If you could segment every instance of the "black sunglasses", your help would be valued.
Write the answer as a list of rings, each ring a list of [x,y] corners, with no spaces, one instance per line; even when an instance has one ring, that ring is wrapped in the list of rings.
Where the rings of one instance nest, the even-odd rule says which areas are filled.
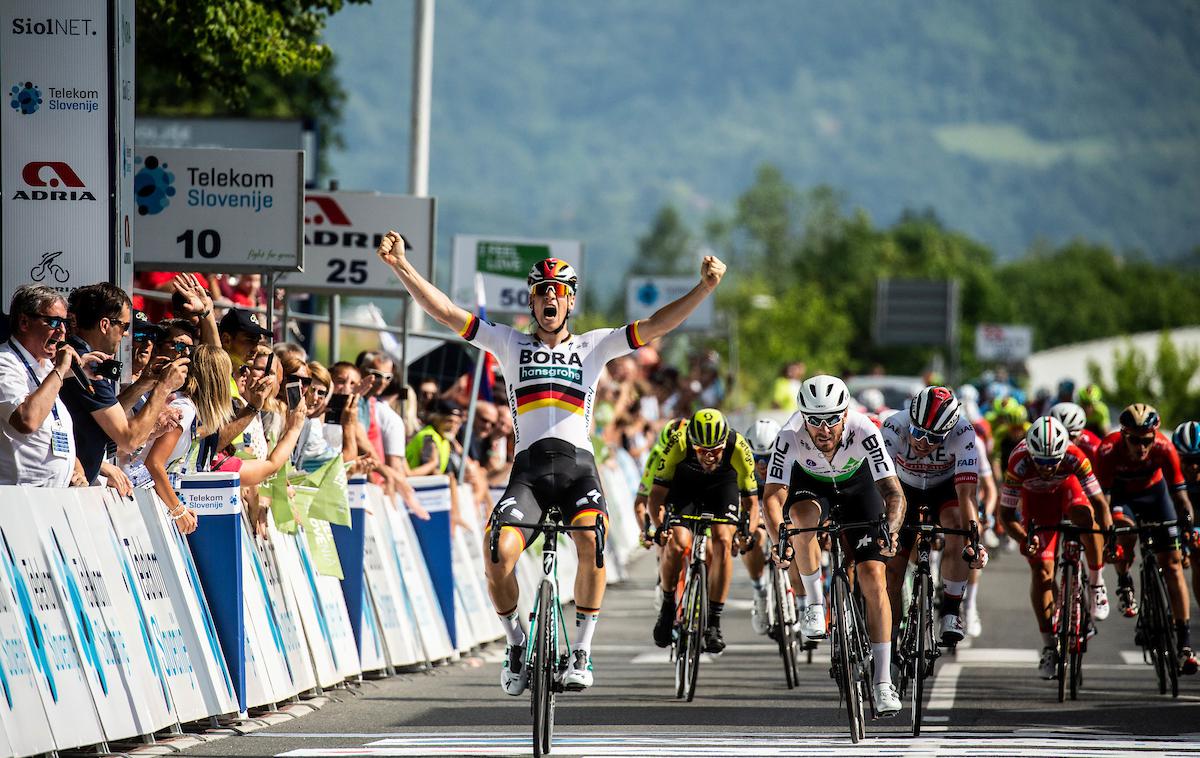
[[[167,346],[181,357],[189,357],[192,353],[194,349],[194,345],[180,341],[174,341]]]
[[[312,378],[293,375],[285,376],[285,383],[291,383],[298,382],[302,387],[306,389],[312,385]]]
[[[1124,438],[1133,444],[1142,447],[1149,447],[1153,445],[1156,439],[1156,435],[1138,436],[1127,434],[1123,434]]]
[[[56,330],[65,327],[67,321],[65,317],[60,317],[48,316],[37,313],[35,317],[41,320],[52,330]]]

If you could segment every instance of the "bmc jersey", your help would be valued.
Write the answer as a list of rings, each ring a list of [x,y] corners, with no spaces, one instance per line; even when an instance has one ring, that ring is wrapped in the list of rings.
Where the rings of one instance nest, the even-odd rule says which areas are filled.
[[[1056,491],[1071,477],[1075,477],[1085,494],[1090,497],[1100,493],[1100,488],[1089,461],[1080,448],[1073,444],[1069,444],[1063,459],[1053,473],[1048,476],[1043,475],[1034,464],[1026,444],[1023,440],[1016,447],[1009,459],[1001,495],[1001,503],[1005,508],[1018,508],[1022,492],[1041,493]]]
[[[965,417],[961,416],[942,444],[925,456],[919,456],[913,449],[906,412],[889,417],[884,423],[882,431],[888,454],[895,462],[897,475],[902,483],[918,489],[932,489],[952,479],[954,484],[973,484],[978,482],[980,453],[974,428]]]
[[[768,465],[767,484],[780,484],[790,486],[793,469],[798,467],[809,476],[820,481],[839,483],[848,480],[865,465],[875,481],[896,475],[894,465],[886,450],[880,430],[864,414],[848,410],[845,421],[843,435],[831,461],[815,445],[799,412],[795,413],[781,431],[778,437]]]
[[[516,443],[514,454],[526,450],[536,441],[549,438],[564,440],[591,454],[592,450],[589,435],[596,385],[606,363],[647,344],[639,337],[638,322],[619,328],[594,330],[570,337],[552,349],[532,335],[470,316],[460,336],[490,352],[499,360],[507,385],[508,400],[514,420]]]
[[[1102,488],[1122,495],[1135,494],[1146,490],[1165,479],[1168,487],[1174,490],[1180,490],[1185,488],[1179,457],[1171,441],[1161,432],[1155,432],[1155,440],[1145,460],[1134,460],[1121,437],[1121,431],[1116,431],[1104,438],[1097,452],[1097,474]]]

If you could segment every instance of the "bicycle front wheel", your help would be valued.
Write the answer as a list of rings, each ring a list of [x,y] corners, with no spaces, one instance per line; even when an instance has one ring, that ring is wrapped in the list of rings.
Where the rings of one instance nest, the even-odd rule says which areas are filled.
[[[1141,587],[1141,608],[1138,615],[1143,647],[1149,654],[1155,669],[1159,693],[1164,695],[1167,691],[1168,677],[1167,668],[1169,664],[1165,655],[1165,647],[1162,643],[1163,631],[1163,615],[1160,611],[1160,604],[1166,600],[1159,594],[1161,579],[1143,564]]]
[[[912,672],[912,696],[911,705],[912,733],[914,737],[920,735],[923,710],[924,683],[927,669],[927,659],[930,653],[931,629],[930,609],[932,597],[931,578],[927,573],[917,573],[913,602],[916,606],[915,617],[915,639],[914,660],[906,664]]]
[[[1070,620],[1070,629],[1071,633],[1069,667],[1069,692],[1071,700],[1077,700],[1082,678],[1082,657],[1090,620],[1087,610],[1089,586],[1081,574],[1076,585],[1076,591],[1071,603],[1072,609]]]
[[[1074,566],[1068,562],[1062,569],[1055,634],[1057,658],[1056,664],[1057,694],[1058,702],[1064,702],[1066,698],[1067,666],[1070,653],[1071,636],[1070,629],[1075,595]]]
[[[685,685],[685,698],[687,702],[692,702],[694,698],[701,656],[704,646],[704,634],[708,611],[707,576],[707,566],[701,563],[692,575],[691,601],[686,608],[687,618],[685,625],[687,641],[687,673]]]
[[[833,641],[833,659],[835,668],[835,674],[845,702],[852,742],[857,744],[861,738],[860,727],[863,706],[858,681],[856,666],[853,656],[854,635],[852,611],[850,605],[849,585],[843,576],[835,576],[832,581],[830,590],[832,615],[831,621]]]
[[[794,624],[788,622],[795,614],[794,605],[789,609],[788,604],[794,603],[788,591],[786,571],[773,564],[771,570],[774,613],[774,622],[777,627],[777,637],[779,652],[783,662],[786,684],[788,689],[793,689],[797,684],[796,656],[798,644]]]
[[[1159,641],[1158,645],[1163,661],[1163,667],[1172,697],[1178,697],[1179,692],[1178,675],[1179,677],[1178,655],[1172,614],[1170,608],[1165,582],[1160,570],[1156,576],[1156,583],[1158,590],[1157,604],[1158,608],[1156,625],[1159,631]]]
[[[544,578],[539,588],[535,620],[536,630],[534,664],[530,682],[532,687],[534,755],[539,758],[550,753],[553,731],[554,707],[554,673],[556,653],[555,632],[554,596],[552,583]]]

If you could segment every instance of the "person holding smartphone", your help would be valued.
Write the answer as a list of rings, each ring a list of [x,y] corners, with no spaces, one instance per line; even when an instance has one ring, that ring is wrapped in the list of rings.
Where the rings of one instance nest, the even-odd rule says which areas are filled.
[[[305,392],[305,400],[309,410],[308,417],[300,435],[300,440],[293,455],[293,464],[296,468],[310,472],[317,470],[331,459],[340,455],[347,463],[357,460],[357,438],[354,430],[357,425],[356,396],[343,394],[333,396],[329,394],[332,382],[328,369],[314,360],[306,365],[311,381]]]

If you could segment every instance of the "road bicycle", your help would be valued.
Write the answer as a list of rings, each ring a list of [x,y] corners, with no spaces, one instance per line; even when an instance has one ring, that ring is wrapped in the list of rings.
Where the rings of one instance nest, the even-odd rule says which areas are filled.
[[[531,672],[529,684],[533,722],[533,739],[534,755],[538,758],[551,752],[554,722],[555,694],[564,691],[561,679],[571,653],[568,642],[564,652],[560,649],[559,634],[561,629],[563,641],[568,636],[561,604],[557,573],[557,547],[559,534],[592,531],[596,537],[596,567],[604,568],[606,528],[604,517],[598,517],[594,525],[565,525],[559,508],[551,507],[546,510],[541,522],[531,523],[500,520],[497,512],[493,512],[490,525],[490,557],[493,564],[500,561],[498,542],[501,529],[505,526],[534,530],[531,540],[542,535],[542,565],[543,573],[529,618],[530,626],[523,664]]]
[[[1178,696],[1178,652],[1171,609],[1164,576],[1156,555],[1158,531],[1178,526],[1177,519],[1160,522],[1141,522],[1134,526],[1114,526],[1110,531],[1114,539],[1119,534],[1132,533],[1139,535],[1141,562],[1139,573],[1141,598],[1135,630],[1135,641],[1142,647],[1144,660],[1154,665],[1160,694],[1165,694],[1169,686],[1173,698]]]
[[[963,559],[969,561],[980,552],[978,523],[971,521],[967,529],[946,528],[929,522],[928,507],[921,506],[919,523],[902,527],[915,534],[916,565],[913,577],[911,597],[899,640],[896,647],[900,697],[911,696],[910,710],[913,736],[919,736],[922,723],[925,683],[932,676],[937,659],[941,656],[941,644],[936,633],[934,584],[930,556],[939,543],[944,543],[944,535],[961,535],[968,539],[963,551]]]
[[[791,526],[790,515],[785,510],[777,551],[779,562],[785,565],[790,563],[795,553],[789,537],[808,532],[830,535],[831,573],[829,591],[829,638],[831,642],[831,676],[837,683],[847,711],[852,742],[856,743],[865,737],[865,708],[869,703],[873,719],[876,715],[871,684],[873,659],[860,597],[855,592],[850,577],[850,558],[844,548],[842,537],[846,531],[865,528],[874,531],[891,545],[891,538],[886,515],[872,521],[840,522],[839,508],[835,505],[824,523],[815,527],[795,528]]]
[[[1094,623],[1091,614],[1089,573],[1082,557],[1082,535],[1102,534],[1111,539],[1109,531],[1078,527],[1068,521],[1053,525],[1033,525],[1030,534],[1028,551],[1035,554],[1040,547],[1036,534],[1050,532],[1062,535],[1058,551],[1058,582],[1057,599],[1052,626],[1055,643],[1058,702],[1065,702],[1069,691],[1070,699],[1076,700],[1082,683],[1082,661]]]
[[[802,652],[808,664],[812,663],[814,650],[817,646],[816,640],[804,640],[798,630],[798,617],[795,594],[788,569],[783,568],[769,558],[775,550],[774,544],[768,537],[764,537],[762,548],[767,559],[765,569],[768,588],[767,617],[768,637],[776,642],[783,665],[787,689],[792,689],[799,684],[798,662]]]

